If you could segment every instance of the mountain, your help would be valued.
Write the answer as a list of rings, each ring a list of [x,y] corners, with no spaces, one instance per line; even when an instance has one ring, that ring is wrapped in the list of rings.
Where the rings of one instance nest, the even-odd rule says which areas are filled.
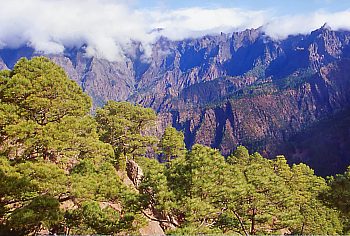
[[[317,174],[326,175],[343,172],[350,163],[350,155],[348,151],[350,144],[349,106],[350,102],[350,31],[333,31],[326,25],[307,35],[290,36],[282,40],[276,40],[269,37],[260,29],[251,29],[230,34],[209,35],[199,38],[176,41],[160,38],[153,44],[152,55],[148,58],[143,54],[140,44],[135,42],[122,61],[112,62],[94,57],[85,57],[85,46],[78,48],[67,48],[63,54],[46,55],[63,67],[70,76],[74,80],[93,98],[95,107],[102,106],[106,100],[128,100],[155,109],[159,115],[159,132],[170,124],[184,132],[186,144],[189,148],[196,142],[220,149],[223,154],[228,155],[237,145],[245,145],[251,150],[259,151],[269,156],[285,154],[290,162],[305,162],[315,169]],[[0,68],[12,68],[17,59],[23,56],[30,57],[40,54],[27,46],[17,49],[0,49]],[[323,147],[331,145],[328,152],[317,152],[319,146]],[[335,122],[343,125],[332,127]]]

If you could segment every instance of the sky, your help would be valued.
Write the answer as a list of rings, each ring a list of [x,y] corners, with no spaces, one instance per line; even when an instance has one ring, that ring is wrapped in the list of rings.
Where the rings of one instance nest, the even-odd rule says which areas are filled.
[[[194,7],[215,8],[238,8],[250,10],[264,10],[268,9],[273,10],[279,15],[292,14],[308,13],[322,9],[329,12],[333,12],[345,10],[350,8],[350,0],[142,0],[138,1],[134,1],[136,7],[141,9],[150,8],[163,8],[174,9]]]
[[[278,40],[285,38],[289,35],[306,34],[320,27],[326,22],[333,30],[350,30],[350,0],[218,0],[214,1],[208,0],[0,0],[0,48],[10,47],[14,48],[26,45],[33,47],[39,52],[50,53],[62,53],[66,47],[79,47],[84,44],[86,48],[87,56],[95,56],[112,61],[122,61],[134,41],[140,41],[146,57],[151,55],[152,44],[161,36],[174,40],[199,37],[209,34],[230,33],[246,29],[262,27],[263,31],[273,39]]]

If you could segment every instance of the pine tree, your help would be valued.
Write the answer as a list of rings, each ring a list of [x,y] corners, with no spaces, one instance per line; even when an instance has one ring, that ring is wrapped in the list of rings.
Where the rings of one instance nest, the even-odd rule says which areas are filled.
[[[47,59],[42,57],[30,59],[21,59],[12,71],[4,71],[0,73],[0,214],[0,235],[23,235],[34,234],[45,227],[55,233],[104,233],[113,234],[123,232],[134,232],[145,222],[141,214],[138,194],[123,184],[113,164],[114,153],[112,146],[99,140],[96,121],[89,115],[91,104],[90,98],[81,90],[77,84],[69,79],[62,69]]]
[[[127,102],[118,102],[110,101],[102,108],[97,110],[96,115],[96,120],[98,124],[99,132],[101,136],[101,140],[112,145],[114,149],[116,158],[134,158],[139,155],[144,155],[149,147],[150,147],[157,143],[157,139],[155,137],[145,134],[145,131],[155,122],[156,118],[155,112],[149,108],[144,108],[138,105],[133,105]]]
[[[172,159],[182,157],[185,155],[186,150],[184,141],[184,137],[183,133],[176,130],[175,128],[171,127],[167,127],[164,132],[161,138],[159,143],[160,151],[161,158],[169,163]]]

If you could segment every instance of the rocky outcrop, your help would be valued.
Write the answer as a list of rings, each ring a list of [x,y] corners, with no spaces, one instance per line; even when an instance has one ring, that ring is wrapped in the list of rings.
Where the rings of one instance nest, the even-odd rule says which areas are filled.
[[[133,183],[136,188],[137,189],[138,189],[143,177],[143,172],[140,166],[133,160],[128,160],[126,164],[126,168],[127,174],[129,178]]]
[[[163,230],[160,226],[159,222],[153,221],[149,221],[149,223],[144,227],[139,230],[141,236],[142,235],[147,236],[152,235],[157,236],[161,236],[165,235],[164,231]]]
[[[2,59],[0,59],[0,70],[7,70],[8,68],[5,63],[4,63]]]

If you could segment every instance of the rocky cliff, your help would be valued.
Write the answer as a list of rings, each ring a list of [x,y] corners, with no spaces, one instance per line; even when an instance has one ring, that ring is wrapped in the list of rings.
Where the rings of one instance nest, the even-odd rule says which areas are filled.
[[[160,120],[159,125],[161,129],[171,124],[185,133],[186,143],[188,147],[195,143],[201,143],[220,149],[224,154],[228,154],[238,145],[243,144],[254,150],[262,151],[265,155],[286,154],[291,162],[306,161],[317,170],[321,170],[314,158],[324,158],[334,168],[329,171],[319,171],[320,174],[336,173],[350,163],[350,154],[343,153],[330,158],[316,156],[310,152],[310,156],[296,154],[296,147],[303,149],[295,140],[305,143],[298,135],[308,136],[309,129],[315,130],[320,121],[331,119],[334,115],[349,109],[350,101],[349,93],[350,85],[350,31],[332,31],[327,25],[306,35],[291,36],[283,40],[274,40],[265,35],[261,29],[252,29],[230,34],[222,34],[178,41],[172,41],[161,37],[153,46],[151,57],[147,58],[143,54],[141,46],[135,42],[123,61],[113,62],[85,56],[85,47],[68,49],[61,55],[47,55],[64,68],[70,76],[74,80],[93,98],[95,107],[100,106],[107,100],[127,100],[151,107],[159,113]],[[0,68],[11,68],[20,56],[30,57],[41,54],[26,46],[18,49],[0,49]],[[293,140],[295,146],[283,148]],[[346,135],[342,143],[350,143]]]
[[[321,169],[320,160],[314,160],[312,156],[296,158],[292,150],[283,148],[295,136],[302,132],[306,138],[308,134],[308,130],[311,126],[317,130],[318,121],[332,119],[333,114],[346,113],[350,106],[350,60],[346,59],[321,68],[319,72],[307,77],[300,83],[288,85],[281,89],[279,84],[267,83],[245,88],[245,91],[234,94],[223,101],[205,106],[192,106],[187,103],[188,96],[180,96],[172,111],[160,113],[162,117],[177,128],[185,131],[186,143],[190,146],[199,143],[218,148],[227,156],[238,145],[245,145],[251,150],[261,151],[266,156],[273,156],[279,154],[285,154],[291,162],[305,162],[314,167],[318,174],[326,175],[340,171],[350,164],[349,154],[334,155],[332,160],[328,157],[329,162],[327,168],[322,167],[323,171],[317,171]],[[191,93],[191,101],[201,101],[200,94]],[[346,135],[344,142],[350,145],[350,139]],[[332,137],[323,136],[324,142]],[[316,141],[311,148],[318,147]],[[342,166],[336,165],[341,160]],[[330,162],[336,166],[330,167]]]

